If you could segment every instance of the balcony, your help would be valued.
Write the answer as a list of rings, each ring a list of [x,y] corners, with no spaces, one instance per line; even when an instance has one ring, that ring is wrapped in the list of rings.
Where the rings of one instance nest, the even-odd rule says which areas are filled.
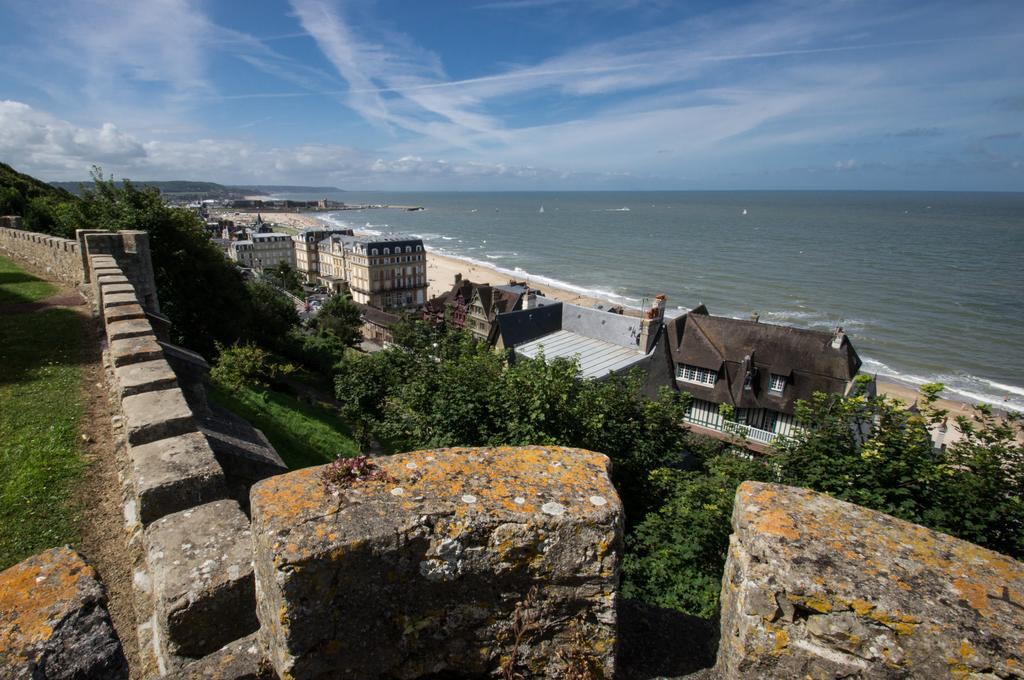
[[[741,437],[752,442],[767,446],[771,445],[778,436],[776,433],[760,429],[741,423],[730,421],[723,421],[720,426],[686,417],[684,422],[695,425],[704,430],[721,433],[734,437]]]

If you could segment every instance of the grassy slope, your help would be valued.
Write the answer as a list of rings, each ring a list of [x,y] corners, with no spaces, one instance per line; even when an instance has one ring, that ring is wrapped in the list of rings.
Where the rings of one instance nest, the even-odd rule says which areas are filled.
[[[210,398],[244,418],[264,432],[288,466],[293,469],[318,465],[332,461],[338,454],[353,456],[359,453],[357,445],[348,435],[348,429],[344,422],[328,409],[303,403],[292,397],[278,392],[268,391],[264,393],[246,389],[231,393],[215,387],[210,390]]]
[[[73,502],[73,489],[84,467],[78,435],[78,425],[81,415],[81,317],[71,310],[55,308],[34,313],[7,315],[0,314],[0,570],[43,549],[75,540],[76,509]],[[25,282],[10,283],[10,262],[1,262],[4,268],[0,274],[0,301],[16,295],[44,297],[52,293],[40,287],[25,289]]]
[[[51,284],[26,273],[16,266],[10,260],[0,256],[0,304],[30,302],[46,298],[56,293],[58,289]]]

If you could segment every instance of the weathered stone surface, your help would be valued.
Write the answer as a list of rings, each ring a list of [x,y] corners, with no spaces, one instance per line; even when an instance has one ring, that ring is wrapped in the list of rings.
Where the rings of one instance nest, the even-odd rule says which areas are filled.
[[[130,319],[146,319],[146,314],[140,304],[104,308],[103,313],[105,321],[108,324],[116,321]]]
[[[496,673],[503,663],[528,678],[564,677],[566,657],[583,657],[605,677],[613,676],[616,638],[616,595],[622,539],[622,507],[607,474],[608,458],[594,452],[555,448],[454,449],[416,452],[376,460],[386,477],[356,482],[349,488],[331,492],[321,483],[321,468],[311,468],[264,480],[253,487],[251,499],[261,638],[280,677],[325,678],[416,678],[429,673]],[[537,624],[516,647],[513,631],[518,601],[520,619]]]
[[[163,358],[163,353],[161,348],[154,336],[140,336],[142,337],[123,338],[110,341],[109,346],[110,355],[115,367],[119,367]]]
[[[135,446],[195,431],[196,425],[192,412],[179,389],[175,388],[137,394],[122,399],[122,411],[125,418],[128,444]]]
[[[176,376],[163,358],[147,361],[124,365],[117,367],[114,372],[119,391],[122,397],[130,396],[144,392],[174,388],[177,383]],[[132,323],[130,322],[117,322],[121,323]]]
[[[134,287],[129,283],[115,283],[101,286],[101,293],[105,296],[110,294],[129,293],[134,294]]]
[[[260,649],[256,633],[236,641],[205,657],[188,665],[179,671],[163,677],[167,680],[277,680],[277,677],[264,658]]]
[[[132,466],[132,477],[136,494],[138,511],[142,524],[148,524],[167,515],[226,497],[224,473],[218,464],[204,436],[197,431],[137,446],[128,447]]]
[[[93,276],[97,277],[97,278],[105,276],[116,276],[123,275],[122,270],[114,264],[104,263],[99,266],[94,266],[92,270]]]
[[[249,522],[235,501],[221,500],[166,516],[152,523],[145,531],[145,540],[161,642],[165,654],[178,657],[201,657],[255,631],[257,627]]]
[[[228,486],[229,496],[238,500],[243,509],[248,511],[251,487],[257,482],[272,476],[288,472],[288,467],[261,431],[235,414],[214,404],[206,415],[197,415],[201,432],[205,435],[219,464],[224,471]]]
[[[102,303],[104,308],[126,305],[138,304],[139,301],[134,293],[115,293],[103,296]]]
[[[826,678],[851,677],[875,678],[1024,677],[1024,564],[978,546],[894,518],[803,489],[747,481],[737,492],[728,560],[723,581],[721,631],[717,670],[725,678],[801,677]]]
[[[0,573],[0,676],[6,680],[47,680],[51,679],[104,680],[128,677],[127,663],[106,609],[106,596],[94,570],[69,546],[44,551]]]
[[[114,340],[126,338],[147,336],[148,335],[153,335],[153,330],[148,321],[144,319],[128,319],[110,322],[107,326],[107,336],[109,340]]]
[[[121,274],[104,274],[96,277],[96,284],[101,287],[105,285],[114,284],[129,284],[130,282],[128,278]]]

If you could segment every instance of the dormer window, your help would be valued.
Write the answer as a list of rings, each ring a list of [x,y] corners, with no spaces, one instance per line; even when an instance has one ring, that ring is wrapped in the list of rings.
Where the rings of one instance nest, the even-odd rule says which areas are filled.
[[[781,394],[784,390],[786,382],[786,376],[775,374],[771,374],[769,384],[769,392],[776,394]]]
[[[745,376],[743,387],[746,391],[752,390],[753,380],[753,372],[747,372]]]
[[[713,371],[703,368],[685,364],[681,364],[677,369],[677,377],[683,381],[706,385],[713,386],[717,380],[717,371]]]

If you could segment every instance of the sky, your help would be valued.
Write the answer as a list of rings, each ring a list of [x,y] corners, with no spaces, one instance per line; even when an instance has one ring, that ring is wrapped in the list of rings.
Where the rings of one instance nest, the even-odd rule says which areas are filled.
[[[46,180],[83,180],[95,163],[107,174],[139,180],[193,179],[226,183],[327,185],[349,190],[552,190],[879,189],[1024,191],[1024,1],[933,2],[836,0],[753,2],[645,0],[148,0],[128,3],[121,0],[0,0],[0,160]]]

